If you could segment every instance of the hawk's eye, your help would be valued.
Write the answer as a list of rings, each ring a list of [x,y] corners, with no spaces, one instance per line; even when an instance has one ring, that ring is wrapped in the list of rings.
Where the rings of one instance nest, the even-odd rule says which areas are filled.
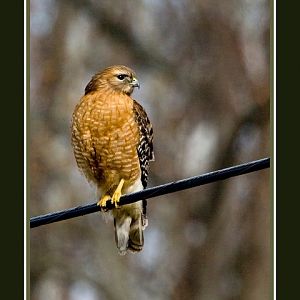
[[[117,74],[117,78],[120,80],[124,80],[124,78],[128,75],[122,74],[118,75]]]

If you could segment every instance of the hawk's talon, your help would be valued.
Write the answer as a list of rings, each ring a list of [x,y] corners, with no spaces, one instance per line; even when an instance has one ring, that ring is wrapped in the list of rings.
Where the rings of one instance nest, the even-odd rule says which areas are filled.
[[[121,179],[112,197],[107,194],[106,194],[103,196],[101,198],[97,203],[97,205],[101,207],[101,209],[105,209],[106,208],[106,204],[109,200],[117,209],[119,207],[118,202],[119,202],[122,195],[121,191],[123,187],[124,183],[124,179]]]
[[[111,202],[112,200],[112,204],[114,204],[115,208],[118,208],[119,207],[118,203],[120,200],[121,196],[122,196],[120,192],[115,192],[112,197]]]
[[[97,203],[97,206],[100,206],[102,210],[103,209],[106,208],[106,203],[109,201],[111,201],[111,197],[109,195],[105,195],[102,197],[101,198]]]
[[[118,202],[119,202],[122,195],[121,191],[123,187],[124,183],[124,179],[121,179],[113,195],[111,200],[115,207],[116,208],[118,208],[119,207]]]

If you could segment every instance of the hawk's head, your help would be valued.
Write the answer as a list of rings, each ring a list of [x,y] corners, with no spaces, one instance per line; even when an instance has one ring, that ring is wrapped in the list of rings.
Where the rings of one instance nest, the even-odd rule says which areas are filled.
[[[136,79],[136,75],[134,71],[127,67],[122,65],[116,65],[107,68],[93,76],[91,80],[88,84],[85,89],[85,95],[100,88],[104,88],[111,89],[115,91],[129,95],[133,92],[134,88],[140,86],[138,80]]]

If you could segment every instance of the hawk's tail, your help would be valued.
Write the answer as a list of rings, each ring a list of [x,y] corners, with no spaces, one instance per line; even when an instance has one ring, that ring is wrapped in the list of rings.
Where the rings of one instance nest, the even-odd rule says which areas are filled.
[[[121,255],[126,254],[127,250],[131,250],[133,252],[138,252],[142,250],[144,243],[144,238],[143,231],[147,225],[147,220],[146,216],[142,210],[135,203],[130,205],[126,205],[118,209],[114,209],[114,216],[115,238],[116,244],[119,251]]]

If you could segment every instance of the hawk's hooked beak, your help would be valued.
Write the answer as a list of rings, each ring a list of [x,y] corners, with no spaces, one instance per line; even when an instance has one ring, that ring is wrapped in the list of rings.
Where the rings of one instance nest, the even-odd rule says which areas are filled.
[[[134,87],[136,87],[140,88],[140,85],[138,80],[137,80],[134,76],[130,84]]]

